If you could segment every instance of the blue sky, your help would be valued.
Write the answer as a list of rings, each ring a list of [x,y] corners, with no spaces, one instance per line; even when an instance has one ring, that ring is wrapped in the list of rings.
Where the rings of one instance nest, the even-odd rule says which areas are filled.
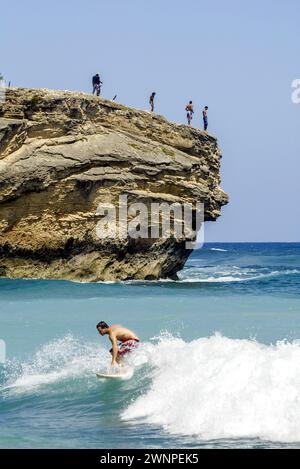
[[[188,100],[193,99],[196,113],[193,124],[201,127],[201,110],[204,105],[209,105],[209,131],[218,138],[223,153],[222,170],[222,186],[230,195],[230,204],[222,210],[223,216],[215,223],[207,224],[206,241],[300,241],[299,196],[300,150],[300,104],[296,105],[291,102],[291,82],[300,76],[300,49],[299,32],[300,2],[296,0],[254,0],[246,2],[239,0],[191,0],[187,2],[176,0],[122,0],[51,1],[47,3],[33,0],[1,2],[1,43],[0,70],[14,86],[37,87],[90,91],[91,75],[98,71],[104,83],[103,96],[109,98],[118,95],[117,101],[142,109],[146,108],[150,92],[157,91],[157,112],[176,122],[185,122],[185,105]]]

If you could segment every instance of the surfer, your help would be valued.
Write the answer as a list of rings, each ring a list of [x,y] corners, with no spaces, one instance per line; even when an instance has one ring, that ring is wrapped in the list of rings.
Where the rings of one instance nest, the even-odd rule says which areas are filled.
[[[112,356],[112,366],[120,364],[125,355],[131,352],[137,348],[140,341],[136,334],[132,331],[120,325],[116,325],[108,326],[106,322],[102,321],[97,324],[96,328],[101,336],[108,335],[112,345],[110,352]]]

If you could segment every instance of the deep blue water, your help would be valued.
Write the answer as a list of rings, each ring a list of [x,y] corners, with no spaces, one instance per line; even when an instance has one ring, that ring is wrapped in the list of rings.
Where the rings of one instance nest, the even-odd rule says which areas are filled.
[[[0,447],[227,447],[300,447],[300,258],[300,244],[248,244],[209,244],[192,255],[180,276],[180,281],[81,284],[69,282],[30,280],[0,280],[1,338],[6,341],[7,359],[0,367]],[[133,375],[129,380],[111,382],[97,380],[94,372],[106,369],[109,362],[108,340],[98,336],[95,326],[100,319],[110,323],[121,323],[135,330],[143,341],[139,351],[131,357],[129,365]]]

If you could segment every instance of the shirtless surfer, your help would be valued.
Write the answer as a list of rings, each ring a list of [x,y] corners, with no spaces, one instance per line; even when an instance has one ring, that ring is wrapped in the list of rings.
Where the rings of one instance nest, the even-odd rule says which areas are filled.
[[[138,347],[140,341],[136,334],[132,331],[119,325],[115,325],[109,326],[103,320],[97,324],[96,328],[101,336],[108,335],[110,340],[112,344],[112,348],[110,352],[112,356],[112,366],[120,364],[125,355],[131,352]],[[118,345],[118,341],[121,343]]]

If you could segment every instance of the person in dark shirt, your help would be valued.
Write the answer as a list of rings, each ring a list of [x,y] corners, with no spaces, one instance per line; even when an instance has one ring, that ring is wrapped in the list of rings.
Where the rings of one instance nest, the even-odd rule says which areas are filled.
[[[93,90],[93,94],[95,94],[95,91],[97,96],[100,96],[101,88],[101,86],[102,82],[98,73],[97,74],[93,76],[92,80]]]
[[[154,99],[156,94],[154,91],[150,96],[149,101],[151,112],[154,112]]]

